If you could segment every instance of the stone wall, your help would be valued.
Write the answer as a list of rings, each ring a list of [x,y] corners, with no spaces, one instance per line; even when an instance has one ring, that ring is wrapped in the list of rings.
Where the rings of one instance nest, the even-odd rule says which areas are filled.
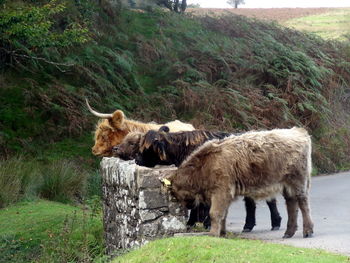
[[[101,165],[101,173],[103,180],[103,201],[104,223],[105,237],[108,255],[118,249],[126,249],[141,245],[152,239],[167,236],[171,236],[175,233],[186,232],[186,213],[182,206],[175,202],[171,201],[171,197],[166,192],[159,179],[163,175],[175,168],[171,167],[164,167],[157,169],[152,169],[136,165],[134,161],[124,161],[117,158],[103,158]]]

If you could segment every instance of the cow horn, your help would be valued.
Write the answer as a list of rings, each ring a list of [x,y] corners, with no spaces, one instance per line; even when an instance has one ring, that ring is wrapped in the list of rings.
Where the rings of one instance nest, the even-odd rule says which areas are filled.
[[[87,106],[90,112],[94,115],[101,118],[105,119],[112,118],[113,116],[113,114],[105,114],[94,111],[89,104],[88,100],[85,98]]]

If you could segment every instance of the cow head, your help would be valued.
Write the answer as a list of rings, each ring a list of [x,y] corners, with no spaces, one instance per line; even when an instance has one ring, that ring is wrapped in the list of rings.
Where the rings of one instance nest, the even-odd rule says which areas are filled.
[[[113,147],[113,156],[119,157],[125,160],[129,160],[134,159],[136,158],[139,152],[140,148],[140,143],[141,137],[145,134],[141,132],[132,132],[128,134],[127,134],[123,140],[119,145]]]
[[[117,110],[111,114],[105,114],[94,111],[90,106],[86,99],[86,103],[90,112],[94,115],[98,117],[102,118],[97,125],[95,133],[95,144],[92,148],[92,153],[97,156],[105,156],[107,157],[112,156],[112,147],[121,143],[124,138],[129,132],[125,126],[125,119],[124,114],[121,110]]]
[[[148,151],[153,152],[153,156],[155,154],[160,161],[166,161],[167,159],[166,149],[167,145],[166,140],[164,140],[164,136],[166,136],[163,127],[169,128],[166,126],[162,126],[158,132],[156,131],[151,130],[146,133],[141,139],[140,144],[140,152],[145,153]]]
[[[168,174],[160,179],[162,183],[170,193],[172,197],[173,197],[184,206],[188,209],[192,209],[196,207],[201,201],[201,199],[199,195],[195,192],[187,187],[186,186],[184,187],[178,182],[179,176],[177,175],[177,171],[172,171]]]

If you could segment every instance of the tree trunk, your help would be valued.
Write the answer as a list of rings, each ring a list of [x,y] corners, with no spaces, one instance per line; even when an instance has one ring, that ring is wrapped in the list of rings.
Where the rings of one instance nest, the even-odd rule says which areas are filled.
[[[180,12],[179,9],[179,0],[175,0],[174,5],[174,11],[178,13]]]
[[[187,7],[187,1],[186,0],[182,0],[181,7],[181,12],[184,13]]]

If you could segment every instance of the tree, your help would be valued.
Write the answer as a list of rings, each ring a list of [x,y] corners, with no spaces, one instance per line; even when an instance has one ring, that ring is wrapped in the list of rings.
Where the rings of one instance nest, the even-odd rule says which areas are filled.
[[[188,4],[187,7],[190,8],[201,8],[200,4],[199,3],[195,3],[193,4]]]
[[[228,0],[227,3],[235,8],[238,8],[238,5],[243,4],[245,4],[244,0]]]
[[[163,6],[167,8],[172,11],[179,13],[184,13],[187,7],[187,0],[181,0],[183,1],[177,0],[158,0],[156,1],[157,5]]]

